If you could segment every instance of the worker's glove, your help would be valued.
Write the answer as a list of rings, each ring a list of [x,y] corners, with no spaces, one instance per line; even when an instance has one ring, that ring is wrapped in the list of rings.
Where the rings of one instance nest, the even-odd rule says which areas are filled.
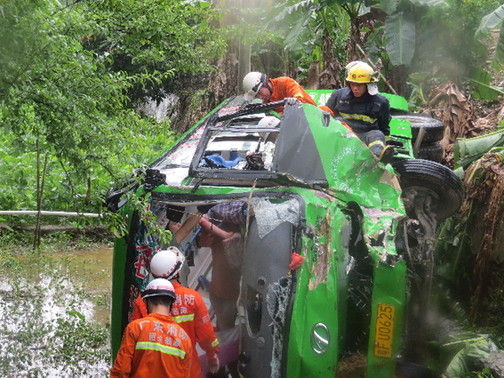
[[[293,105],[297,103],[298,101],[298,99],[294,97],[288,97],[286,98],[285,99],[285,103],[288,105]]]
[[[216,354],[212,355],[214,356],[206,356],[208,357],[207,359],[209,372],[213,374],[217,373],[220,367],[220,363],[218,358]]]

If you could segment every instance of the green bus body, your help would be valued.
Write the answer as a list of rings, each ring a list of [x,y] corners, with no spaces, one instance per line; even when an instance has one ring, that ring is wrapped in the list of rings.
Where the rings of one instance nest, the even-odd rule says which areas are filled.
[[[396,238],[401,229],[400,222],[406,217],[397,178],[390,166],[384,166],[375,159],[367,147],[347,128],[335,119],[328,119],[319,108],[302,103],[284,111],[284,120],[303,119],[296,125],[294,121],[280,128],[277,145],[286,155],[285,159],[277,157],[277,167],[283,167],[282,175],[240,179],[241,172],[235,172],[227,185],[221,171],[205,183],[205,172],[189,175],[178,185],[160,185],[153,189],[151,195],[186,198],[189,204],[197,199],[218,201],[222,198],[246,200],[253,196],[278,197],[295,199],[300,205],[300,216],[297,252],[304,257],[304,262],[298,270],[286,274],[293,283],[283,339],[280,375],[286,377],[337,377],[340,362],[348,354],[354,330],[347,322],[352,319],[349,312],[349,279],[352,267],[363,263],[370,271],[369,278],[371,297],[364,315],[367,350],[357,351],[365,354],[366,373],[368,377],[391,377],[395,375],[397,359],[401,349],[406,298],[406,265],[396,248]],[[131,273],[135,248],[132,232],[125,237],[117,239],[114,246],[111,330],[113,355],[117,354],[133,295],[138,295],[127,291],[132,282]],[[167,153],[174,150],[220,109],[227,105],[220,105],[190,130]],[[308,167],[318,165],[324,177],[322,183],[314,176],[300,177],[306,169],[295,170],[304,164]],[[356,229],[361,235],[365,255],[361,258],[353,243]],[[129,209],[127,204],[120,209],[132,225],[138,221],[138,214]],[[319,104],[324,104],[330,90],[309,91]],[[411,132],[406,125],[401,124],[395,129],[398,137],[411,138]],[[407,103],[397,96],[392,99],[400,109],[407,110]],[[276,184],[255,185],[262,180]],[[298,146],[294,143],[297,135],[302,139]],[[294,173],[288,171],[291,162]],[[314,156],[307,152],[312,148]]]

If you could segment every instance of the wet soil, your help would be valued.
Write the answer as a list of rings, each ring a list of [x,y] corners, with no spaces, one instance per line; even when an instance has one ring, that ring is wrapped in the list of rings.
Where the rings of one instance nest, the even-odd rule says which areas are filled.
[[[0,376],[14,377],[82,377],[106,376],[110,365],[110,346],[109,338],[112,248],[107,245],[98,248],[83,250],[62,250],[38,254],[30,251],[13,253],[5,252],[0,253]]]

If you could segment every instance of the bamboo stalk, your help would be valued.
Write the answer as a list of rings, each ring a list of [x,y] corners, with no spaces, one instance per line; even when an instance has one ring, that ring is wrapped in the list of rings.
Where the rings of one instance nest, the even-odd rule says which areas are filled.
[[[40,193],[41,191],[40,167],[40,150],[39,139],[37,136],[36,143],[36,202],[37,210],[36,225],[34,231],[33,249],[37,251],[39,250],[40,242],[39,238],[40,224],[41,197]]]

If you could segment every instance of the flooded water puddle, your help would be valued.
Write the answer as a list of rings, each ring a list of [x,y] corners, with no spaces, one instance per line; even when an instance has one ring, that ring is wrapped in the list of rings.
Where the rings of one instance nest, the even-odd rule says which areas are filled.
[[[36,255],[29,252],[19,255],[1,254],[0,259],[0,272],[2,278],[0,282],[0,376],[19,377],[57,377],[80,376],[84,377],[105,376],[110,366],[109,329],[110,278],[112,253],[110,248],[96,250],[64,252]]]

